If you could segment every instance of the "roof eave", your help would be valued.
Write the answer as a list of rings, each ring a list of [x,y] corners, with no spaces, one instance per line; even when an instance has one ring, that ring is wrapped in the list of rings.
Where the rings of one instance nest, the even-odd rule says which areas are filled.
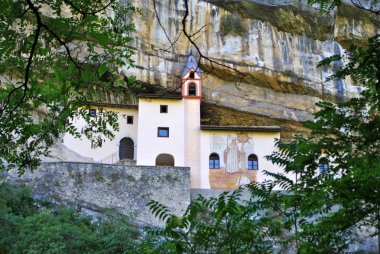
[[[241,131],[260,132],[281,132],[281,127],[279,126],[225,126],[207,125],[201,125],[201,130],[207,130],[226,131]]]
[[[138,105],[132,104],[119,104],[115,103],[97,102],[88,102],[84,104],[90,106],[106,107],[121,108],[123,108],[138,109]]]
[[[166,94],[162,95],[158,94],[142,94],[138,95],[139,98],[143,98],[156,99],[167,99],[182,100],[182,95],[170,95]]]

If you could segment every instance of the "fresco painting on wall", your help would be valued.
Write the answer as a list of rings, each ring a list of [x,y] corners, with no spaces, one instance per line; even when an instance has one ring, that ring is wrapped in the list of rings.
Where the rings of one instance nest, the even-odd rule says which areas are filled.
[[[243,132],[239,132],[234,135],[226,134],[213,134],[211,138],[210,148],[211,154],[217,154],[220,158],[218,163],[219,167],[214,168],[210,168],[209,177],[210,185],[212,189],[235,189],[242,185],[257,181],[256,180],[256,170],[251,170],[247,168],[248,161],[248,157],[250,154],[254,154],[254,145],[253,138],[248,135],[248,133]]]

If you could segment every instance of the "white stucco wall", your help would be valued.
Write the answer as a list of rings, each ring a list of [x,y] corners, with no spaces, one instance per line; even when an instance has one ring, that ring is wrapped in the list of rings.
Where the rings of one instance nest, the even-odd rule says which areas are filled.
[[[64,135],[63,142],[65,146],[83,156],[92,158],[96,161],[106,163],[116,163],[119,159],[119,144],[121,139],[125,137],[129,137],[133,140],[135,148],[134,155],[135,160],[136,158],[137,137],[138,123],[138,109],[120,108],[115,108],[103,107],[105,110],[117,112],[119,117],[118,119],[120,131],[114,133],[115,137],[113,140],[106,140],[100,148],[92,149],[90,141],[84,137],[81,139],[77,139],[72,136],[68,134]],[[79,129],[85,125],[85,121],[82,119],[75,119],[74,123]],[[127,124],[127,116],[133,116],[133,124]],[[98,107],[92,107],[90,108],[98,109]]]
[[[189,99],[184,98],[185,110],[185,124],[184,129],[185,133],[185,166],[190,167],[191,181],[191,188],[201,188],[201,169],[200,152],[201,148],[200,139],[200,99]]]
[[[107,110],[112,110],[118,113],[120,129],[115,135],[115,139],[111,141],[106,141],[101,148],[92,149],[90,141],[84,138],[80,140],[66,134],[64,138],[64,145],[75,152],[83,156],[92,158],[96,161],[104,163],[116,163],[119,159],[119,143],[122,138],[129,137],[134,141],[135,149],[135,159],[138,165],[145,165],[152,166],[156,164],[156,157],[160,154],[171,154],[175,160],[175,166],[191,166],[191,188],[211,189],[210,179],[209,156],[214,150],[210,147],[214,136],[233,137],[243,132],[230,131],[200,130],[200,115],[199,99],[171,99],[139,98],[139,109],[105,108]],[[245,132],[249,137],[250,148],[246,151],[246,161],[250,153],[257,154],[260,169],[256,171],[256,181],[261,182],[269,178],[262,172],[266,170],[272,172],[282,172],[281,168],[263,158],[277,149],[274,145],[275,138],[280,138],[280,132]],[[157,137],[158,127],[169,127],[169,137]],[[220,164],[221,168],[225,168],[223,156],[224,147],[219,149]],[[79,129],[85,124],[83,119],[76,119],[75,124]],[[168,113],[160,113],[160,105],[168,105]],[[133,124],[127,124],[127,115],[133,116]],[[221,179],[213,173],[213,179]],[[218,182],[224,183],[223,179]]]
[[[171,99],[139,98],[139,119],[138,136],[139,144],[137,148],[137,165],[155,165],[155,161],[157,156],[164,153],[174,155],[175,166],[184,166],[184,105],[183,100]],[[169,137],[157,137],[158,127],[169,127]],[[168,113],[160,113],[160,105],[168,105]]]
[[[257,171],[257,182],[262,182],[268,178],[264,175],[263,170],[266,170],[272,172],[282,172],[282,169],[264,158],[265,156],[270,154],[276,150],[274,144],[275,138],[280,138],[280,133],[270,132],[248,132],[248,135],[252,140],[249,142],[253,142],[253,149],[252,153],[256,154],[258,158],[259,168]],[[200,188],[205,189],[211,188],[209,180],[210,169],[209,168],[209,156],[211,153],[211,141],[213,134],[218,135],[236,135],[237,131],[220,131],[203,130],[201,133],[201,184]],[[220,165],[222,169],[225,165],[223,159],[223,153],[219,154],[220,160]],[[248,158],[249,154],[246,154],[246,161]]]

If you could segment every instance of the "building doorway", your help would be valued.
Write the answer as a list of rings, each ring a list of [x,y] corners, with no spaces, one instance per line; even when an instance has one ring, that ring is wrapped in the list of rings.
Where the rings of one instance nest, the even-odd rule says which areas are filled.
[[[119,160],[129,159],[132,160],[134,159],[134,143],[132,139],[130,138],[124,138],[120,140],[119,151]]]
[[[156,166],[174,166],[174,157],[172,155],[168,154],[159,154],[156,158]]]

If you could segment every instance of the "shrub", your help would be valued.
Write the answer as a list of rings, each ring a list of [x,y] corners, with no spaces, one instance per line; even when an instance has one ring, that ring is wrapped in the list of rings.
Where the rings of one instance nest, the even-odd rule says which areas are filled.
[[[11,253],[132,253],[138,253],[140,235],[140,231],[129,223],[123,215],[115,214],[104,215],[94,220],[90,217],[79,213],[72,209],[33,199],[29,188],[11,186],[3,183],[0,187],[0,228],[0,254]]]

